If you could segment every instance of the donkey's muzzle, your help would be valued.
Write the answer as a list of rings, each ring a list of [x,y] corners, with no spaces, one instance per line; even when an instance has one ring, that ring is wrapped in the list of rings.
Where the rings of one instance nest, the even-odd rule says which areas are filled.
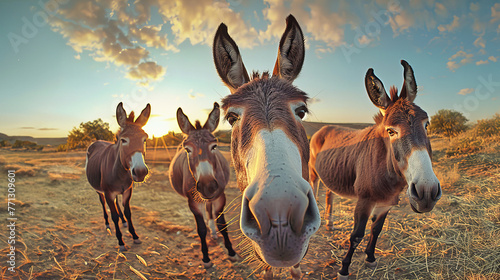
[[[213,178],[209,177],[200,177],[200,178],[196,183],[196,189],[202,198],[206,200],[210,200],[216,198],[221,194],[224,189],[223,187],[219,187],[219,185],[217,181]]]
[[[430,212],[434,207],[437,202],[441,197],[442,193],[441,188],[439,181],[435,182],[432,182],[432,184],[428,185],[425,184],[411,183],[408,190],[409,194],[409,199],[411,207],[414,212],[419,213]]]
[[[250,184],[244,192],[240,220],[240,227],[245,236],[252,240],[255,251],[259,258],[271,266],[276,267],[289,267],[299,263],[307,251],[309,239],[319,228],[321,221],[318,208],[310,186],[306,181],[300,178],[299,182],[290,178],[287,174],[269,177],[266,183],[258,182]]]
[[[148,174],[148,168],[146,167],[142,168],[132,168],[131,171],[133,181],[138,182],[143,182]]]

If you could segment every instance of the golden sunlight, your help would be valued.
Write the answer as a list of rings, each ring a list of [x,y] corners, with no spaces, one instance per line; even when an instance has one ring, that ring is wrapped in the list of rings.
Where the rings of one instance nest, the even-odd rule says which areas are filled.
[[[165,116],[152,116],[148,121],[148,122],[143,128],[146,133],[148,133],[149,138],[162,136],[166,134],[171,130],[172,130],[172,126],[170,122],[165,120]]]

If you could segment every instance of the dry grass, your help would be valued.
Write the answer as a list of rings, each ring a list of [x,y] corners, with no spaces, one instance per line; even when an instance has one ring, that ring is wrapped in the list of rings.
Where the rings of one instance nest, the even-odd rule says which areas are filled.
[[[228,261],[222,241],[209,241],[209,252],[215,267],[208,270],[201,268],[201,254],[194,220],[185,200],[171,190],[166,173],[169,165],[158,163],[152,170],[153,174],[146,183],[137,186],[132,199],[134,223],[144,244],[134,245],[128,235],[124,240],[130,247],[129,251],[119,255],[114,234],[109,237],[105,231],[98,197],[88,184],[83,174],[84,154],[25,152],[17,152],[0,149],[0,168],[16,168],[16,179],[20,180],[16,205],[20,220],[17,266],[18,274],[11,278],[4,267],[0,274],[3,279],[119,279],[178,279],[262,279],[261,266],[250,257],[244,261],[233,264]],[[376,254],[378,265],[374,270],[365,267],[363,250],[367,243],[369,231],[356,251],[353,260],[350,279],[500,279],[500,153],[493,147],[483,147],[480,153],[445,155],[450,140],[435,138],[433,142],[435,171],[443,186],[443,196],[432,212],[424,214],[412,213],[404,193],[400,205],[391,210],[377,245]],[[303,279],[334,279],[348,246],[348,238],[353,226],[354,201],[336,196],[334,212],[334,231],[328,231],[323,227],[311,239],[309,251],[302,263]],[[239,189],[226,188],[229,208],[225,219],[230,223],[230,235],[234,246],[239,254],[247,249],[238,228]],[[291,277],[288,269],[275,269],[274,274],[283,279]],[[0,262],[4,263],[8,248],[5,243],[0,249]],[[34,176],[20,173],[23,168],[36,170]],[[4,202],[0,207],[0,218],[4,219],[6,210]],[[164,151],[156,159],[168,161],[168,153]],[[324,203],[320,197],[320,211]],[[0,233],[3,241],[6,233]],[[235,185],[233,175],[231,185]]]

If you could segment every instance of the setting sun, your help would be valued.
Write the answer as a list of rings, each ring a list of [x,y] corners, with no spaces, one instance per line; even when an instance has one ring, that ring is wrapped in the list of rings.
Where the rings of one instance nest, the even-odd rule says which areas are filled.
[[[174,126],[171,123],[171,121],[165,119],[165,116],[161,115],[157,115],[155,116],[151,116],[147,124],[143,128],[146,133],[148,133],[149,138],[162,136],[166,134],[170,131],[172,131]]]

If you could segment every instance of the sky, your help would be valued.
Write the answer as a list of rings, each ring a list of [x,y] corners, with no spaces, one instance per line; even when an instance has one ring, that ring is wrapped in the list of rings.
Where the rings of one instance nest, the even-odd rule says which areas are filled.
[[[415,102],[431,116],[441,109],[453,109],[461,112],[471,121],[490,117],[500,111],[500,1],[476,1],[432,0],[403,1],[393,0],[361,1],[294,0],[290,1],[268,0],[261,1],[161,0],[43,0],[29,1],[1,0],[0,7],[0,132],[9,135],[26,135],[38,137],[63,137],[80,123],[102,118],[114,132],[118,129],[115,114],[117,104],[122,101],[126,110],[140,112],[149,102],[152,107],[151,117],[145,129],[150,136],[159,136],[172,131],[180,132],[174,115],[180,106],[193,123],[198,118],[203,124],[214,103],[230,93],[218,76],[213,63],[211,45],[217,27],[223,21],[228,27],[229,33],[238,45],[247,70],[272,71],[276,59],[279,40],[285,28],[285,17],[293,13],[303,30],[306,42],[306,54],[303,69],[294,84],[310,96],[308,122],[372,122],[377,109],[369,100],[364,85],[365,72],[372,67],[388,91],[391,84],[401,88],[404,72],[399,60],[404,59],[413,67],[418,87],[418,94]],[[229,129],[229,124],[222,122],[218,128]]]

